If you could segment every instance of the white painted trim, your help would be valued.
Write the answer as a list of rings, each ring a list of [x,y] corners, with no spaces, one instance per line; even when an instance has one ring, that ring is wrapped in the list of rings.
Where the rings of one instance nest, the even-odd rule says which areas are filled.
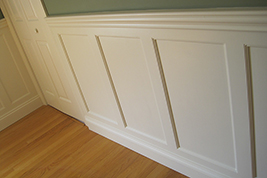
[[[23,107],[36,100],[40,99],[39,96],[36,96],[32,98],[23,103],[17,107],[11,110],[0,117],[0,121],[4,119],[9,116],[15,112],[19,110]]]
[[[267,30],[267,9],[255,10],[217,10],[195,11],[163,12],[130,13],[112,14],[85,15],[64,17],[52,17],[46,18],[46,21],[51,28],[55,38],[62,34],[87,35],[93,44],[96,51],[99,50],[99,44],[93,40],[99,36],[122,37],[129,37],[140,38],[144,49],[148,58],[157,63],[148,63],[152,69],[155,64],[155,69],[158,73],[158,67],[162,68],[159,74],[151,70],[156,80],[160,77],[162,82],[166,82],[160,58],[154,53],[157,47],[153,46],[153,41],[159,40],[181,40],[184,42],[195,42],[228,45],[224,49],[227,65],[226,72],[228,80],[228,85],[232,84],[231,88],[228,88],[230,99],[234,97],[238,98],[230,101],[230,105],[235,102],[230,108],[235,107],[234,120],[231,121],[233,136],[234,162],[228,166],[207,157],[202,157],[201,154],[195,154],[189,150],[183,149],[177,150],[177,145],[174,144],[173,133],[166,134],[170,139],[167,146],[163,144],[156,143],[151,139],[147,139],[130,129],[121,128],[107,122],[102,118],[96,115],[87,114],[85,122],[90,129],[118,143],[171,168],[191,177],[216,177],[221,178],[240,177],[251,174],[251,166],[249,140],[248,122],[245,121],[248,116],[246,110],[246,87],[244,79],[243,56],[243,48],[244,44],[266,45],[265,37]],[[175,121],[164,120],[165,131],[175,127]],[[164,97],[159,94],[159,100],[168,98],[168,91],[165,83]],[[232,85],[239,79],[243,80],[238,85]],[[244,103],[240,107],[236,107],[238,102]],[[169,114],[172,108],[169,104]],[[102,51],[100,49],[100,60]],[[236,39],[231,38],[236,35]],[[244,112],[239,112],[242,108]],[[242,137],[246,137],[243,139],[238,139]],[[154,86],[161,86],[161,82],[159,85]]]
[[[5,19],[0,20],[0,22],[3,21],[5,21],[6,25],[7,25],[19,51],[25,65],[27,69],[31,79],[39,96],[42,101],[43,105],[47,105],[47,102],[40,87],[39,82],[38,82],[34,73],[27,57],[20,41],[15,30],[13,25],[11,21],[11,17],[9,13],[6,9],[6,7],[3,1],[0,1],[0,5],[1,9],[3,12],[5,16]]]
[[[0,117],[0,131],[4,129],[10,125],[21,119],[21,118],[25,116],[36,109],[42,106],[43,105],[40,97],[38,95],[36,96],[35,96],[18,106],[14,108],[8,112],[1,116]]]
[[[1,19],[0,22],[0,29],[3,28],[7,27],[7,23],[5,19]]]
[[[216,9],[210,10],[189,11],[167,12],[152,12],[126,13],[109,14],[87,15],[72,16],[56,17],[50,17],[46,18],[47,23],[51,26],[55,27],[62,27],[66,26],[70,27],[115,27],[148,28],[171,28],[194,29],[228,30],[249,31],[256,31],[267,32],[267,9],[265,8],[263,9],[239,10],[220,10]]]

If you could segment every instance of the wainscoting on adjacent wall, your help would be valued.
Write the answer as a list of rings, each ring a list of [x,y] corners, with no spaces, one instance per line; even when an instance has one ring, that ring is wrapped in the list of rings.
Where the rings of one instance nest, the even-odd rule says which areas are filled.
[[[26,115],[33,111],[39,107],[43,104],[37,92],[31,77],[24,63],[21,55],[12,36],[6,20],[2,19],[0,22],[0,85],[0,130],[2,130]]]
[[[267,27],[267,12],[263,11],[220,11],[153,13],[143,13],[55,17],[45,19],[52,31],[62,58],[62,64],[76,79],[87,108],[86,123],[90,129],[190,177],[230,177],[234,178],[253,177],[263,178],[267,173],[261,167],[266,165],[266,159],[260,159],[266,155],[261,149],[266,148],[266,142],[262,139],[265,135],[260,126],[266,124],[261,106],[266,105],[267,99],[263,101],[258,101],[267,92],[261,88],[264,81],[256,83],[249,83],[249,78],[259,77],[263,80],[266,69]],[[255,106],[250,101],[255,93],[249,89],[253,86],[257,93],[255,97]],[[254,64],[257,64],[263,68],[259,71]],[[255,107],[255,116],[250,111]],[[253,150],[258,147],[255,156]]]

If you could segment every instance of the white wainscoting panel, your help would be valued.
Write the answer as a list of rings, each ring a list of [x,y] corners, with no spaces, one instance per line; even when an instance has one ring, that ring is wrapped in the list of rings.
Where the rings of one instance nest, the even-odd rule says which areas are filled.
[[[45,65],[45,67],[49,74],[50,78],[52,78],[54,83],[56,83],[56,88],[57,94],[61,100],[63,100],[69,103],[71,103],[70,99],[69,99],[67,94],[64,88],[61,80],[58,75],[58,71],[56,69],[49,46],[46,41],[37,41],[38,47],[40,51],[43,61]]]
[[[0,73],[1,79],[1,83],[5,92],[9,99],[11,103],[14,103],[25,97],[29,94],[29,90],[18,67],[18,65],[15,60],[15,55],[14,57],[12,49],[9,45],[5,36],[6,35],[0,35],[1,57]]]
[[[22,8],[23,6],[24,13],[26,16],[28,20],[38,20],[38,18],[36,14],[35,9],[33,7],[32,1],[30,0],[21,0]]]
[[[36,91],[36,90],[19,52],[15,43],[5,20],[1,20],[0,23],[0,86],[0,130],[2,130],[31,112],[41,106],[42,102]]]
[[[22,14],[20,13],[21,11],[20,6],[18,4],[20,3],[19,0],[10,0],[9,2],[8,0],[8,5],[10,9],[12,9],[11,13],[12,11],[12,14],[13,18],[17,21],[22,21],[23,19]]]
[[[56,98],[57,98],[56,89],[55,90],[54,85],[52,82],[49,78],[49,73],[45,67],[41,67],[39,66],[45,66],[44,62],[42,58],[38,58],[38,60],[33,60],[36,59],[37,59],[37,55],[38,51],[36,50],[35,49],[32,40],[24,39],[23,40],[23,46],[31,64],[37,68],[36,66],[38,66],[39,68],[39,70],[35,70],[35,75],[39,76],[38,77],[39,82],[41,86],[46,99],[48,103],[52,103],[50,104],[54,106],[59,106],[59,104]]]
[[[50,31],[44,19],[46,15],[40,0],[4,0],[2,4],[4,8],[10,16],[10,21],[14,26],[19,39],[23,45],[25,51],[38,80],[42,89],[44,88],[43,94],[48,97],[47,102],[54,107],[78,119],[83,120],[86,112],[84,108],[84,103],[73,77],[68,75],[67,71],[62,66]],[[19,15],[20,19],[18,22],[17,17]],[[48,83],[49,87],[45,87]]]
[[[157,44],[160,58],[162,63],[174,116],[179,139],[180,146],[179,150],[186,152],[200,158],[224,165],[230,169],[235,170],[235,161],[234,135],[233,137],[231,98],[229,88],[227,60],[225,53],[225,49],[224,44],[185,41],[157,40]]]
[[[63,74],[64,74],[64,70],[61,69],[61,65],[59,68],[60,63],[55,56],[55,55],[52,54],[52,50],[50,45],[49,45],[47,41],[40,40],[36,40],[37,46],[39,50],[41,67],[46,72],[48,80],[45,80],[44,86],[48,81],[51,84],[54,89],[54,91],[56,98],[54,98],[55,102],[60,103],[59,107],[58,105],[52,105],[54,103],[48,103],[50,104],[60,110],[63,111],[71,116],[75,117],[80,120],[83,119],[83,115],[78,104],[76,99],[78,99],[73,96],[72,91],[72,89],[67,79]],[[41,70],[40,68],[37,70]]]
[[[262,46],[249,46],[250,53],[251,67],[253,96],[254,112],[254,118],[252,118],[254,123],[255,137],[255,149],[256,155],[255,159],[256,163],[256,178],[262,178],[266,177],[267,173],[266,164],[267,166],[267,156],[266,152],[267,148],[267,138],[266,140],[267,132],[266,128],[267,124],[267,118],[266,120],[267,114],[267,47]]]
[[[162,126],[159,112],[150,78],[145,55],[140,39],[136,38],[122,37],[114,37],[100,36],[99,39],[104,54],[103,56],[107,62],[108,67],[118,95],[119,101],[121,103],[122,111],[126,121],[126,128],[138,133],[149,136],[152,139],[159,140],[160,142],[164,142],[165,138]]]
[[[247,61],[248,55],[252,63],[252,77],[257,76],[253,72],[259,70],[253,68],[253,60],[262,59],[259,65],[264,67],[267,54],[262,46],[267,46],[267,10],[256,11],[228,11],[143,13],[75,16],[76,17],[55,17],[46,19],[56,40],[56,44],[62,56],[62,61],[65,68],[71,68],[87,104],[89,112],[86,116],[86,123],[90,129],[156,161],[193,178],[252,178],[256,163],[253,159],[253,148],[256,147],[257,157],[264,158],[266,142],[263,138],[267,136],[260,126],[265,124],[264,119],[255,119],[256,144],[253,144],[253,132],[251,120],[250,85],[248,79]],[[255,109],[264,110],[258,99],[255,97]],[[262,77],[260,83],[264,83],[265,77],[264,71],[257,74]],[[265,165],[265,161],[258,158],[257,166]],[[259,98],[265,94],[265,89],[260,88]],[[245,46],[260,46],[256,48],[250,47],[249,56]]]
[[[97,58],[93,47],[91,43],[96,39],[94,37],[92,41],[92,39],[86,35],[78,34],[79,35],[71,34],[67,35],[65,30],[65,34],[60,35],[60,38],[68,59],[71,67],[75,73],[74,75],[76,75],[78,84],[79,84],[81,89],[84,94],[85,99],[88,106],[88,114],[92,117],[100,117],[103,122],[108,122],[109,124],[113,124],[118,125],[121,121],[121,117],[112,89],[101,58]]]

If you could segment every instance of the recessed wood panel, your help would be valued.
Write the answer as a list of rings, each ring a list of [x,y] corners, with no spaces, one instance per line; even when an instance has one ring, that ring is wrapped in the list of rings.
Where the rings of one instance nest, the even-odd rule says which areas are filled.
[[[118,97],[120,103],[125,117],[126,123],[128,129],[135,132],[159,141],[165,141],[161,120],[153,89],[149,72],[141,41],[137,38],[111,37],[99,37],[99,39],[103,53],[104,60],[106,60]]]
[[[250,47],[250,51],[251,67],[252,80],[254,111],[254,118],[253,118],[255,134],[255,140],[256,164],[256,169],[257,177],[260,178],[267,176],[267,171],[266,167],[267,163],[267,138],[266,140],[267,132],[266,128],[267,124],[267,118],[266,120],[267,112],[267,57],[266,59],[267,53],[267,47]]]
[[[5,108],[7,108],[11,106],[12,104],[12,100],[11,102],[10,98],[6,92],[5,88],[1,80],[0,81],[0,108],[1,108],[0,110],[2,110],[2,113],[0,111],[0,115],[3,114],[5,112]]]
[[[45,95],[48,94],[52,96],[53,98],[55,95],[55,94],[52,89],[53,87],[53,85],[51,81],[45,78],[49,77],[49,75],[46,75],[47,73],[45,69],[43,68],[37,67],[35,67],[39,69],[36,71],[38,76],[39,76],[39,81],[42,86],[42,88],[45,93]],[[31,40],[24,39],[23,42],[25,50],[31,61],[33,65],[39,66],[42,60],[43,59],[39,59],[39,61],[35,61],[36,57],[34,50],[33,45]]]
[[[196,42],[157,40],[157,44],[160,58],[165,76],[167,89],[169,93],[172,110],[173,110],[174,118],[180,145],[179,151],[181,151],[198,158],[229,169],[235,170],[235,154],[233,128],[232,124],[233,120],[232,115],[231,100],[228,77],[227,60],[225,54],[225,49],[224,44],[219,44]]]
[[[24,11],[24,13],[26,16],[28,20],[38,20],[38,18],[35,11],[33,7],[32,1],[30,0],[21,0]]]
[[[37,57],[39,56],[38,52],[38,48],[35,47],[34,42],[30,39],[23,39],[23,46],[27,55],[29,60],[30,60],[31,64],[38,79],[38,81],[40,85],[46,100],[48,104],[60,109],[60,105],[58,100],[58,96],[55,90],[55,86],[50,77],[48,69],[45,66],[45,64],[42,58],[43,57]]]
[[[54,85],[56,88],[58,95],[60,99],[65,101],[66,102],[71,103],[71,102],[68,97],[67,92],[66,92],[62,82],[60,78],[57,70],[53,61],[52,55],[48,44],[46,41],[37,41],[38,46],[43,60],[45,65],[45,66],[42,67],[46,67],[50,77],[54,83]]]
[[[1,59],[0,62],[0,80],[3,86],[3,88],[11,103],[15,103],[17,101],[21,99],[28,94],[29,94],[29,90],[28,89],[21,73],[18,67],[11,50],[7,41],[4,35],[0,35],[0,47],[1,45],[0,52]]]
[[[22,57],[14,40],[11,33],[6,21],[2,21],[2,28],[0,28],[0,130],[2,130],[18,120],[22,117],[28,114],[43,104],[40,99],[36,91],[28,71]]]
[[[70,35],[61,35],[61,41],[66,54],[69,64],[73,70],[74,74],[76,77],[84,96],[89,109],[89,114],[100,117],[106,121],[117,124],[117,120],[121,118],[117,104],[106,72],[104,66],[103,62],[101,58],[96,58],[95,52],[92,49],[92,43],[89,37],[85,35],[77,35],[74,34]]]
[[[7,2],[10,9],[15,20],[18,21],[23,21],[23,19],[20,9],[21,11],[20,7],[20,3],[19,0],[7,0],[9,1],[5,1]]]

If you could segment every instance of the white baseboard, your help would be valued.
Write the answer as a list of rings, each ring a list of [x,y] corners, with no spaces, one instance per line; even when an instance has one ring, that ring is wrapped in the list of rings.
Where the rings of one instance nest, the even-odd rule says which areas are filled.
[[[43,105],[42,101],[39,96],[35,96],[17,107],[16,107],[5,114],[1,116],[0,117],[0,131],[6,128],[12,124],[19,120],[25,116],[38,108]]]
[[[202,166],[192,162],[186,159],[174,154],[167,150],[165,150],[142,140],[127,133],[91,118],[86,117],[86,121],[85,123],[89,128],[90,130],[95,132],[117,143],[138,153],[163,165],[167,167],[192,178],[216,178],[214,177],[222,178],[226,178],[227,176],[221,174]]]

